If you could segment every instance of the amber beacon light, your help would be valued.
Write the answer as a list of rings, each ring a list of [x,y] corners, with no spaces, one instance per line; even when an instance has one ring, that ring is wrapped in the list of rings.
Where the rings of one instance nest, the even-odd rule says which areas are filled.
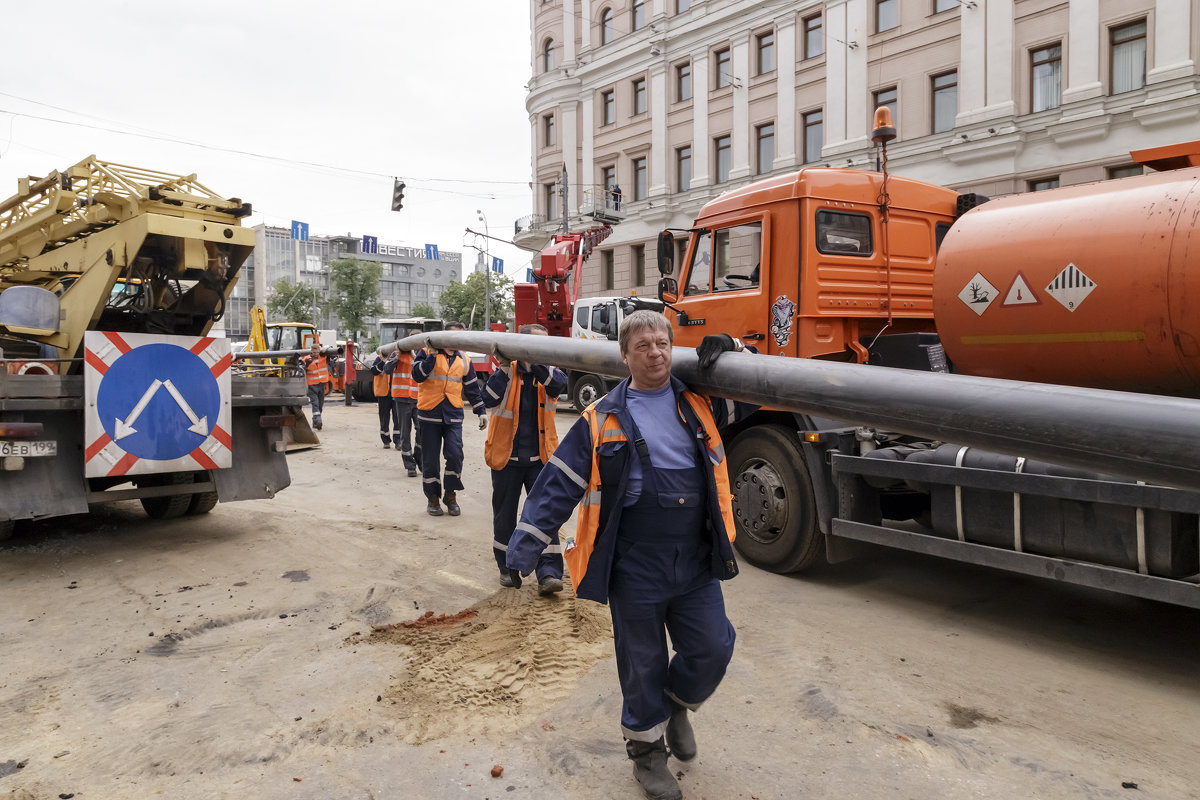
[[[889,108],[885,106],[881,106],[876,109],[874,115],[872,141],[877,143],[884,144],[896,138],[896,131],[894,125],[892,114]]]

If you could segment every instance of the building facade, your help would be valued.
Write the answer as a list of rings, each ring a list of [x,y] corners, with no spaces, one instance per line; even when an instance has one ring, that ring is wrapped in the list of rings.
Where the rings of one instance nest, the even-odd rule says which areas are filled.
[[[426,303],[438,310],[440,294],[448,286],[463,279],[462,253],[442,251],[431,244],[421,248],[379,243],[374,237],[336,236],[313,236],[303,240],[292,237],[292,231],[287,228],[260,225],[255,227],[255,248],[243,266],[240,280],[235,288],[223,321],[228,338],[248,338],[250,328],[250,309],[256,305],[265,306],[274,284],[280,279],[315,287],[327,296],[329,291],[329,267],[332,262],[349,257],[381,263],[380,301],[384,309],[382,318],[409,316],[415,304]],[[314,321],[319,329],[342,329],[335,314]],[[378,319],[368,321],[368,336],[378,335]]]
[[[530,0],[533,76],[527,98],[531,134],[534,214],[515,223],[518,244],[537,250],[566,224],[574,231],[594,224],[586,212],[619,184],[625,218],[588,263],[582,294],[654,293],[655,236],[662,228],[688,228],[702,204],[723,192],[763,177],[813,165],[875,169],[877,154],[870,140],[873,112],[881,104],[892,109],[898,136],[887,148],[890,172],[992,197],[1141,173],[1128,154],[1131,150],[1195,140],[1200,129],[1199,0],[823,0]]]

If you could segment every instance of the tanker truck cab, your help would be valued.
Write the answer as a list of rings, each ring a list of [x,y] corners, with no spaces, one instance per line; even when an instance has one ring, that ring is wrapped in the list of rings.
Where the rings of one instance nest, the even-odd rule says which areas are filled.
[[[672,231],[660,233],[658,249],[659,293],[676,318],[676,344],[695,347],[706,334],[721,332],[738,336],[764,353],[865,363],[872,360],[869,346],[879,335],[933,333],[932,285],[938,243],[955,219],[957,192],[908,179],[855,170],[813,168],[759,182],[725,193],[704,206],[681,247],[682,265],[676,278],[676,242]],[[887,197],[887,207],[881,212],[880,199]]]

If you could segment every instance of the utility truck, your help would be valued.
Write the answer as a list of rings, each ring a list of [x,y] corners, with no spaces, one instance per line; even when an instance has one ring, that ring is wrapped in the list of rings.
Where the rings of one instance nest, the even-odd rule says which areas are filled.
[[[993,200],[877,171],[808,168],[727,192],[706,204],[690,229],[659,234],[660,289],[679,346],[697,346],[706,334],[729,333],[771,358],[827,360],[876,365],[881,394],[894,370],[920,370],[1193,398],[1200,397],[1200,142],[1131,153],[1135,161],[1155,171],[1144,175]],[[778,572],[802,571],[820,558],[838,562],[868,542],[1200,607],[1200,494],[1106,475],[1106,442],[1096,441],[1093,469],[1072,468],[767,407],[725,431],[739,551],[750,563]],[[1061,429],[1086,429],[1092,421],[1083,413],[1061,417]],[[678,233],[686,240],[681,265],[674,264]],[[876,139],[886,145],[888,125],[881,124]],[[1038,402],[1036,387],[1026,394],[1034,412]],[[1152,431],[1155,418],[1137,421]]]
[[[305,399],[304,380],[291,369],[272,376],[233,374],[229,340],[207,335],[220,317],[254,243],[253,232],[240,225],[252,206],[211,192],[192,175],[184,176],[105,162],[91,156],[64,170],[18,180],[18,192],[0,205],[0,432],[0,538],[11,534],[16,521],[87,512],[90,504],[137,498],[151,516],[165,518],[207,512],[218,502],[271,497],[290,483],[282,430],[293,424]]]

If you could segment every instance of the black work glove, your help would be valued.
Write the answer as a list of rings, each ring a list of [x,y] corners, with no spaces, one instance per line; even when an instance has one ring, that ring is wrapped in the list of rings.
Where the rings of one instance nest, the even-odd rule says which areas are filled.
[[[697,350],[700,368],[705,369],[711,367],[722,353],[737,350],[732,336],[723,333],[707,335],[703,338]]]
[[[518,589],[521,588],[522,582],[522,577],[518,569],[509,569],[508,573],[512,582],[512,588]]]

